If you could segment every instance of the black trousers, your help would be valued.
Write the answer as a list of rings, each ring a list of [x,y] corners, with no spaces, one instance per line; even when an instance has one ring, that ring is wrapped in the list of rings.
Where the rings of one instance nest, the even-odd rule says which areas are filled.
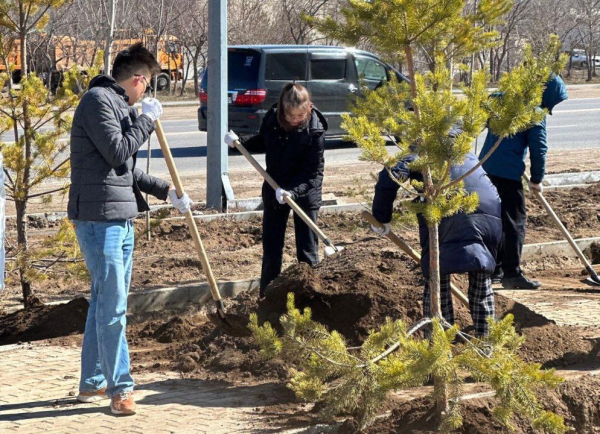
[[[520,262],[525,239],[526,225],[526,217],[525,196],[522,181],[518,181],[489,175],[489,178],[496,187],[501,200],[501,216],[503,227],[502,239],[498,250],[496,271],[502,270],[505,277],[515,277],[521,274]]]
[[[260,286],[260,296],[263,297],[266,286],[281,273],[283,252],[286,228],[291,208],[287,205],[265,204],[263,219],[263,255]],[[294,225],[295,233],[297,258],[299,262],[304,262],[313,266],[319,264],[318,249],[318,238],[310,228],[294,212]],[[318,209],[310,210],[303,210],[313,222],[316,222],[318,214]]]

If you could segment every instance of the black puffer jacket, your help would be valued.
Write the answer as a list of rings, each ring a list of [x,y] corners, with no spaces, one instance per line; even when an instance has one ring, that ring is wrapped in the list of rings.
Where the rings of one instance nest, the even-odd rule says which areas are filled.
[[[69,194],[68,215],[70,219],[90,221],[104,221],[125,220],[133,218],[141,211],[150,209],[143,198],[142,191],[163,200],[167,199],[169,184],[161,180],[146,174],[135,166],[137,151],[148,139],[153,129],[153,122],[146,116],[137,116],[137,111],[128,104],[124,89],[119,86],[112,77],[99,75],[90,82],[90,89],[83,97],[75,112],[71,134],[71,185]]]
[[[252,137],[244,142],[245,146],[252,148],[259,147],[266,149],[266,170],[273,178],[281,188],[292,193],[294,200],[304,209],[318,209],[321,205],[323,175],[324,169],[324,153],[325,133],[328,127],[327,121],[320,111],[313,107],[308,126],[287,132],[280,126],[277,117],[277,108],[275,104],[265,116],[258,135]],[[265,206],[277,206],[274,191],[265,181],[262,190],[262,195]]]

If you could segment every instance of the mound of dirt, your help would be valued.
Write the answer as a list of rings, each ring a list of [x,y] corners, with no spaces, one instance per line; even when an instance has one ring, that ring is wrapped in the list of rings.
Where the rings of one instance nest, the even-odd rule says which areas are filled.
[[[600,243],[598,242],[593,242],[589,247],[585,249],[583,253],[589,258],[592,264],[600,264]]]
[[[496,296],[496,314],[502,317],[510,313],[514,315],[516,330],[526,336],[525,342],[519,353],[525,361],[541,363],[545,367],[563,367],[575,365],[599,364],[600,360],[597,347],[598,343],[583,337],[580,329],[576,327],[560,326],[520,304],[501,296]]]
[[[20,342],[41,340],[83,333],[89,304],[85,298],[76,298],[65,304],[53,305],[40,305],[25,309],[0,317],[0,346]]]
[[[371,330],[382,324],[386,317],[405,320],[409,326],[421,318],[421,301],[423,284],[417,264],[382,241],[369,244],[357,244],[349,246],[342,254],[324,260],[319,266],[312,268],[305,264],[297,264],[284,271],[266,290],[266,298],[259,302],[257,292],[243,293],[226,302],[228,312],[245,316],[257,311],[260,322],[269,321],[275,326],[279,326],[279,318],[286,310],[287,293],[294,292],[297,308],[310,307],[315,320],[344,335],[350,345],[360,344]],[[177,317],[162,325],[155,321],[142,328],[134,326],[130,338],[144,347],[144,338],[160,342],[170,342],[169,347],[160,349],[162,357],[166,357],[173,368],[188,372],[210,371],[211,378],[235,380],[251,377],[255,379],[286,379],[288,374],[282,361],[264,361],[251,338],[235,338],[225,334],[211,323],[193,324]],[[463,306],[456,306],[458,322],[464,327],[470,323],[468,311]],[[140,352],[133,356],[133,363],[147,364],[157,355]],[[211,303],[206,309],[213,309]]]
[[[542,393],[539,400],[546,409],[555,412],[564,418],[566,424],[574,429],[578,433],[588,433],[597,432],[600,427],[600,378],[592,376],[585,376],[580,378],[567,381],[559,386],[556,391],[546,391]],[[437,432],[433,423],[433,413],[434,403],[428,398],[422,398],[405,402],[391,412],[390,417],[378,420],[371,426],[362,432],[366,434],[396,434],[404,433],[421,434]],[[505,433],[509,430],[494,419],[492,411],[494,407],[493,398],[479,398],[462,401],[463,427],[453,432],[467,434],[477,433],[496,434]],[[539,432],[532,428],[529,422],[517,413],[512,421],[514,427],[513,434],[532,434]],[[357,433],[356,426],[350,420],[338,430],[339,434]]]
[[[190,320],[177,316],[168,321],[168,322],[161,325],[153,332],[153,336],[158,342],[165,343],[170,343],[187,339],[189,339],[194,331],[194,327]]]
[[[266,288],[266,298],[259,301],[257,292],[243,293],[226,302],[227,312],[244,316],[256,311],[260,322],[268,321],[276,327],[286,308],[287,293],[294,292],[297,308],[311,308],[314,319],[345,336],[349,345],[360,345],[369,332],[383,323],[386,317],[404,320],[409,326],[421,318],[423,281],[417,264],[381,240],[373,243],[349,245],[343,253],[324,260],[319,266],[312,268],[305,264],[296,264],[285,271]],[[235,380],[250,378],[257,380],[268,379],[285,379],[287,375],[282,361],[264,361],[251,338],[236,338],[229,336],[209,322],[194,325],[190,319],[177,317],[164,324],[156,321],[137,332],[135,326],[130,336],[135,345],[146,345],[139,337],[169,345],[160,349],[161,353],[136,354],[134,361],[147,365],[155,358],[163,358],[173,368],[199,374],[209,372],[212,378]],[[578,328],[559,326],[521,305],[501,296],[496,296],[496,311],[499,318],[510,312],[514,315],[517,329],[528,336],[520,354],[524,359],[541,363],[546,367],[556,367],[598,363],[598,358],[593,341],[584,339]],[[471,324],[470,314],[465,307],[455,302],[456,321],[462,329]],[[466,281],[463,277],[458,283],[465,288]],[[213,307],[210,303],[205,309],[212,311]]]
[[[294,293],[297,307],[310,307],[313,319],[344,335],[352,345],[359,344],[367,336],[369,331],[381,325],[387,317],[404,320],[409,324],[417,321],[421,315],[421,297],[423,282],[417,265],[409,258],[395,250],[384,250],[355,248],[330,258],[314,269],[305,264],[299,264],[290,268],[270,284],[266,289],[266,299],[259,304],[258,309],[259,320],[267,320],[273,324],[277,324],[280,315],[284,312],[288,293]]]

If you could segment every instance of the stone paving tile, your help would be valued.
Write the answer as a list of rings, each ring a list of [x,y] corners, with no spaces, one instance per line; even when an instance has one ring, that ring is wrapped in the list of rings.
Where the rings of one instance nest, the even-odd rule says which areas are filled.
[[[110,414],[107,400],[91,404],[77,404],[73,395],[77,390],[80,352],[78,348],[70,348],[33,344],[0,349],[0,384],[4,385],[0,392],[0,432],[37,433],[68,433],[72,432],[103,433],[114,431],[124,433],[237,433],[278,432],[277,427],[269,426],[265,418],[253,410],[258,407],[277,403],[277,394],[284,391],[284,386],[275,384],[231,386],[221,382],[216,382],[182,379],[174,372],[161,374],[151,373],[135,375],[138,415],[131,417],[117,417]]]
[[[495,292],[524,305],[535,312],[560,325],[566,325],[596,327],[600,328],[600,292],[570,291],[521,290],[496,290]]]

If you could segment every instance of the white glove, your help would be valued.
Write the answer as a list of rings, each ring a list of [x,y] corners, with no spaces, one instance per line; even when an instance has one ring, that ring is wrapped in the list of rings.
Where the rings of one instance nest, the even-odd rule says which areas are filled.
[[[280,188],[278,188],[275,193],[277,201],[281,204],[286,204],[285,200],[285,196],[286,197],[292,198],[292,193],[289,192]]]
[[[172,186],[169,190],[168,195],[170,200],[173,205],[181,214],[185,214],[191,210],[191,206],[193,203],[189,196],[185,193],[179,198],[175,189]]]
[[[530,181],[529,186],[530,190],[534,190],[540,193],[543,193],[543,187],[542,183],[531,183]]]
[[[385,223],[384,222],[383,227],[377,227],[373,225],[371,225],[371,229],[377,234],[380,236],[386,236],[389,234],[391,227],[390,223]]]
[[[235,148],[234,142],[239,140],[239,138],[234,132],[230,130],[229,132],[225,134],[224,138],[224,142],[231,148]]]
[[[161,103],[157,99],[148,97],[142,100],[142,114],[147,116],[154,122],[159,119],[163,112]]]

